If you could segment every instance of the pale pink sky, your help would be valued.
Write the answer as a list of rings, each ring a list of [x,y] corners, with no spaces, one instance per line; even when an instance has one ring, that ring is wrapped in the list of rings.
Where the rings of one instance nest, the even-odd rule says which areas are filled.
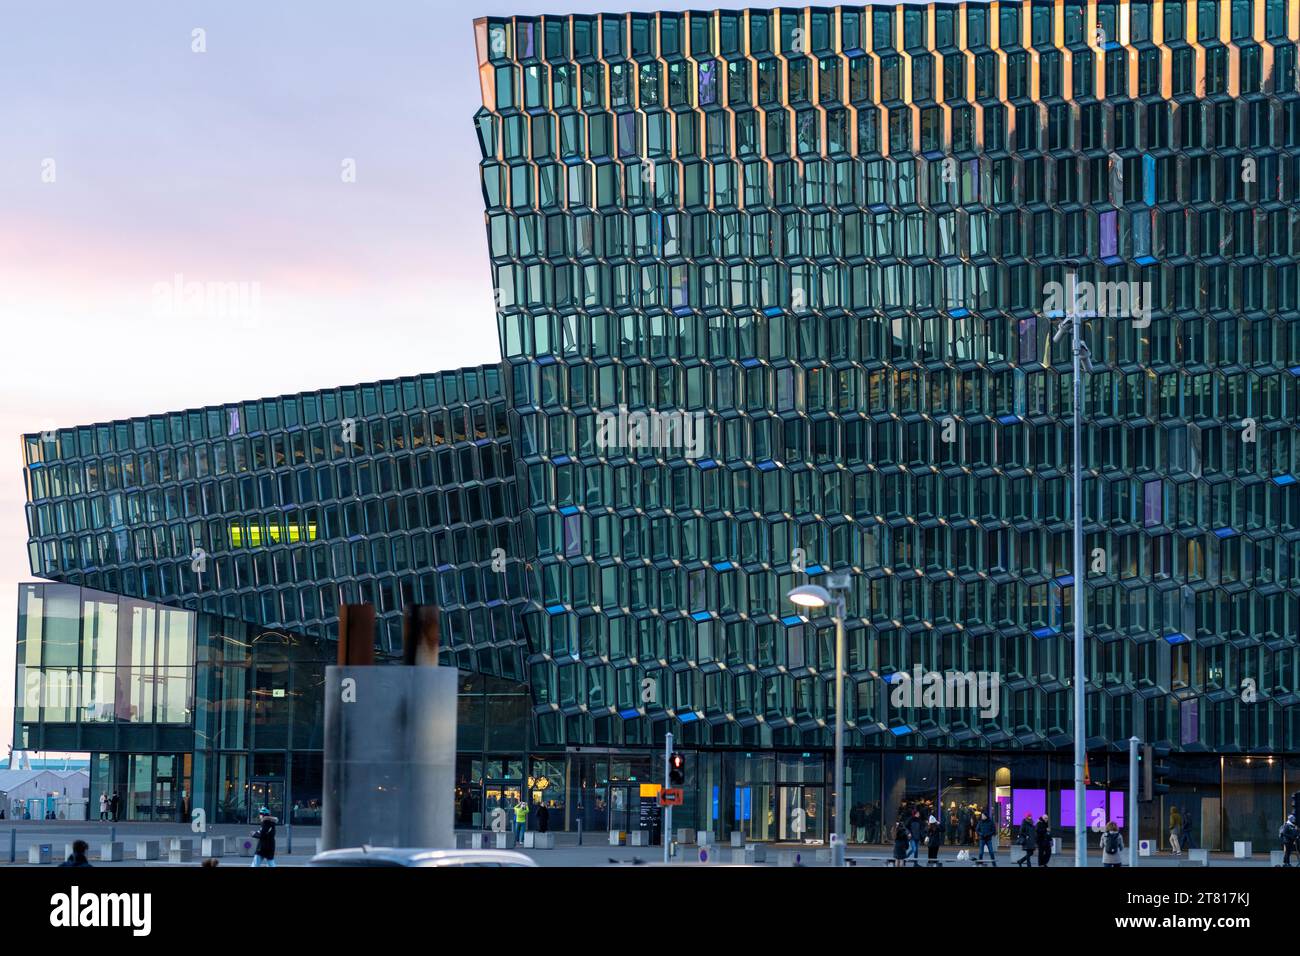
[[[383,0],[362,4],[337,0],[133,0],[129,3],[0,0],[0,123],[5,145],[0,157],[0,436],[10,436],[0,450],[0,759],[11,741],[17,582],[29,580],[19,435],[24,432],[495,361],[498,353],[472,117],[480,105],[472,25],[478,15],[555,12],[552,4]],[[261,302],[255,321],[222,314],[168,314],[153,292],[179,275],[187,282],[256,283]],[[556,5],[573,12],[699,8],[680,2],[600,4],[576,0]],[[341,174],[345,160],[355,160],[356,182],[344,183]],[[207,52],[194,53],[194,29],[202,29]]]

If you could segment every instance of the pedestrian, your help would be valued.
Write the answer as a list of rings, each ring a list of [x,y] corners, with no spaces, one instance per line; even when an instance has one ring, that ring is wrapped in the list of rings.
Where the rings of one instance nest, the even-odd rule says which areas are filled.
[[[927,867],[942,866],[942,862],[938,860],[940,848],[944,841],[944,827],[935,816],[931,815],[928,820],[925,840],[927,848]]]
[[[1180,845],[1181,849],[1190,851],[1194,846],[1192,834],[1193,834],[1193,818],[1189,808],[1182,813],[1182,825],[1180,833]]]
[[[108,796],[106,792],[101,792],[98,798],[99,812],[99,821],[107,821],[108,817]]]
[[[1169,835],[1171,852],[1176,855],[1181,855],[1181,848],[1180,841],[1182,829],[1182,818],[1179,809],[1176,805],[1172,807],[1170,814],[1170,824]]]
[[[88,845],[86,841],[79,839],[73,842],[72,847],[72,852],[64,862],[59,865],[62,867],[90,867],[91,865],[87,858]]]
[[[1038,853],[1038,866],[1047,867],[1053,851],[1053,842],[1047,816],[1045,814],[1040,816],[1035,828],[1035,834]]]
[[[544,804],[539,804],[537,815],[538,830],[542,833],[548,832],[549,820],[549,808]]]
[[[262,866],[275,867],[276,837],[276,827],[277,819],[272,816],[267,806],[262,806],[259,810],[259,828],[251,833],[257,840],[254,852],[252,867]]]
[[[894,837],[893,866],[898,867],[905,866],[910,851],[911,837],[910,829],[904,820],[900,819],[896,825]]]
[[[854,805],[850,811],[849,817],[849,821],[854,842],[864,842],[864,835],[866,824],[866,807],[860,802]]]
[[[909,852],[908,857],[913,860],[913,866],[919,866],[919,850],[925,834],[925,824],[921,817],[919,810],[914,808],[910,819],[907,825],[910,837]]]
[[[516,843],[522,844],[527,827],[528,805],[521,799],[516,801],[514,808],[514,835]]]
[[[114,822],[118,822],[120,813],[120,796],[115,789],[110,798],[110,819]]]
[[[1124,849],[1124,842],[1117,825],[1114,821],[1110,821],[1101,836],[1100,845],[1103,852],[1103,866],[1108,867],[1118,867],[1122,866],[1121,854]]]
[[[983,861],[985,848],[989,850],[992,866],[997,867],[996,851],[993,842],[996,837],[996,827],[991,817],[986,814],[978,814],[979,818],[975,828],[976,835],[979,840],[979,860]]]
[[[1290,861],[1292,853],[1296,851],[1298,838],[1300,840],[1300,828],[1296,825],[1295,815],[1289,815],[1279,831],[1279,836],[1285,849],[1283,866],[1288,868],[1292,865]]]
[[[1019,844],[1025,855],[1017,862],[1017,866],[1032,866],[1032,858],[1037,842],[1035,825],[1031,814],[1026,813],[1020,826],[1019,835]]]

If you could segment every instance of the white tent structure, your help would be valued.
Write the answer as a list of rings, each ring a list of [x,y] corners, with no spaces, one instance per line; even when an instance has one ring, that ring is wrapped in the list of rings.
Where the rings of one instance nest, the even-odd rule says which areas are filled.
[[[71,771],[51,770],[10,769],[0,771],[0,810],[4,811],[5,819],[46,819],[52,814],[54,819],[73,820],[87,820],[87,803],[89,787],[89,774],[83,770]]]

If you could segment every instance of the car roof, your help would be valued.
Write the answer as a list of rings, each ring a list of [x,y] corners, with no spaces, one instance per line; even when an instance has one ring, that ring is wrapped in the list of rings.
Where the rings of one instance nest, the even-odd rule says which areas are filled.
[[[365,846],[324,851],[312,858],[312,863],[325,863],[369,859],[383,860],[395,865],[415,866],[460,863],[496,863],[533,867],[537,865],[529,856],[517,852],[500,850],[407,848]]]

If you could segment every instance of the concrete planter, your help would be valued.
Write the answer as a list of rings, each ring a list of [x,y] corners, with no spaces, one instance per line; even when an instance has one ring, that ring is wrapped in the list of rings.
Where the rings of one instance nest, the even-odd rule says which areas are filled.
[[[29,864],[47,864],[52,862],[52,844],[39,844],[28,847],[28,860]]]
[[[193,840],[188,838],[172,838],[169,843],[168,854],[168,862],[173,863],[188,863],[193,861]]]
[[[135,850],[135,858],[139,861],[154,861],[160,859],[160,841],[155,839],[148,840],[137,840]]]
[[[225,843],[225,838],[221,837],[207,837],[202,840],[201,849],[201,856],[207,858],[224,856],[226,852]]]
[[[100,848],[99,859],[104,862],[122,862],[124,859],[124,843],[120,841],[109,841],[101,844]]]

